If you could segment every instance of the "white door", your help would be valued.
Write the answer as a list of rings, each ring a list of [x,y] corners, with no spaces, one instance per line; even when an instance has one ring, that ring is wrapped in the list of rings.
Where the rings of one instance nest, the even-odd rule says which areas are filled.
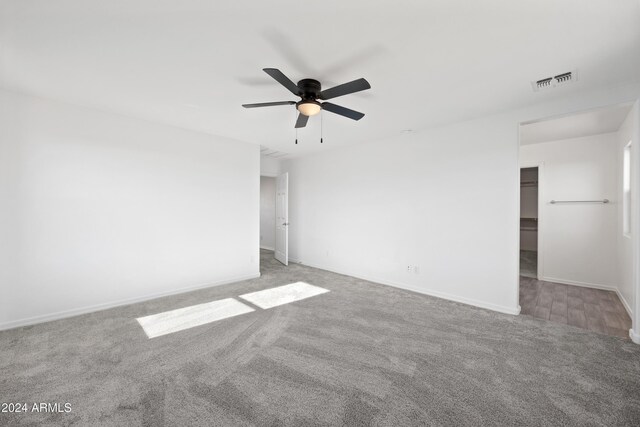
[[[283,174],[278,176],[276,182],[276,227],[275,250],[275,258],[285,265],[288,265],[288,180],[288,173]]]

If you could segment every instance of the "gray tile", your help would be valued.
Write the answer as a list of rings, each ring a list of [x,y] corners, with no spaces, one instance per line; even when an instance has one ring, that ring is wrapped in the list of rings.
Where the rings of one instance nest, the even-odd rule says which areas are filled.
[[[554,300],[551,309],[551,314],[553,314],[566,317],[567,315],[567,304],[563,302]]]
[[[521,302],[521,314],[526,315],[533,315],[535,308],[536,307],[535,302],[533,303],[528,303],[522,304]]]
[[[534,317],[546,320],[549,320],[550,314],[550,309],[545,307],[537,306],[536,306],[534,310],[533,315]]]
[[[596,294],[592,292],[588,289],[589,290],[583,291],[581,296],[584,302],[586,303],[595,304],[599,304],[600,300],[600,299],[597,294]]]
[[[606,327],[602,319],[595,318],[589,317],[587,314],[587,329],[591,331],[607,334],[608,333]]]
[[[528,286],[526,287],[531,287],[532,285],[532,281],[533,279],[526,277],[520,276],[520,280],[519,282],[521,287]]]
[[[616,295],[613,299],[613,304],[615,305],[616,309],[616,310],[619,314],[623,314],[628,315],[628,313],[625,307],[617,296]]]
[[[632,328],[632,322],[629,316],[627,315],[623,316],[620,316],[622,322],[623,328],[627,330]]]
[[[544,282],[533,279],[521,279],[521,289],[520,296],[521,314],[566,324],[600,333],[621,336],[631,327],[631,321],[618,297],[614,292],[576,286]]]
[[[598,304],[594,304],[586,302],[584,302],[584,310],[587,317],[601,319],[602,317],[602,313]]]
[[[595,289],[597,290],[595,290],[599,298],[605,300],[611,300],[612,297],[616,295],[615,294],[613,291],[601,290]]]
[[[539,292],[535,289],[531,287],[522,288],[521,286],[520,291],[520,293],[523,294],[530,294],[537,295],[538,293]]]
[[[604,311],[603,313],[604,321],[605,325],[612,328],[616,328],[623,329],[624,325],[617,313],[610,312],[608,311]]]
[[[567,285],[554,283],[554,288],[553,286],[554,293],[562,293],[566,295],[568,290],[568,286]]]
[[[549,282],[542,282],[540,288],[540,292],[543,293],[547,293],[552,294],[554,290],[554,284]]]
[[[533,279],[531,282],[531,286],[539,292],[542,288],[542,284],[544,283],[537,280]]]
[[[629,338],[629,330],[627,329],[622,329],[616,328],[606,327],[606,332],[610,335],[616,336],[622,338]]]
[[[574,286],[568,286],[567,289],[567,294],[568,296],[577,297],[581,297],[582,293],[581,292],[581,288]]]
[[[550,316],[550,321],[554,321],[552,322],[567,324],[567,317],[565,316],[557,315],[552,313]]]
[[[615,303],[609,299],[605,299],[607,300],[601,300],[599,304],[601,311],[618,312],[620,311],[620,306],[619,306]]]
[[[553,294],[553,298],[554,302],[558,301],[566,304],[567,300],[567,295],[566,293],[558,292],[554,292]]]
[[[582,328],[587,328],[587,324],[586,317],[584,311],[573,308],[568,308],[568,312],[567,323],[570,325]]]
[[[578,309],[580,310],[584,310],[584,306],[583,301],[581,297],[569,296],[567,298],[567,304],[568,308]]]
[[[538,297],[537,305],[540,307],[551,308],[553,301],[553,297],[551,293],[541,293]]]

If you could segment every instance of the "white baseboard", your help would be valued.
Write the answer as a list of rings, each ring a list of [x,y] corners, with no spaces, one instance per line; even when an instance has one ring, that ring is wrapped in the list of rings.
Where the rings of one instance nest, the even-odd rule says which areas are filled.
[[[443,299],[461,303],[507,314],[518,315],[521,309],[519,305],[514,308],[492,304],[482,301],[476,300],[438,291],[428,290],[401,283],[364,276],[345,271],[339,271],[311,263],[307,263],[290,257],[288,261],[300,264],[357,278],[368,281],[398,288]]]
[[[58,312],[0,323],[0,331],[52,321],[89,313],[151,300],[159,298],[193,291],[206,288],[228,284],[260,277],[260,272],[252,274],[234,277],[214,282],[181,288],[174,290],[146,295],[142,296],[100,304],[72,309]]]
[[[617,288],[615,291],[623,305],[629,316],[629,317],[633,319],[632,311],[630,306],[624,297]]]
[[[640,334],[636,333],[633,329],[630,329],[629,332],[629,336],[632,341],[637,344],[640,344]]]
[[[618,289],[613,286],[597,284],[594,283],[577,281],[544,276],[543,278],[538,280],[557,283],[584,287],[598,289],[602,290],[615,291]]]
[[[270,250],[271,251],[275,251],[275,248],[271,247],[264,246],[260,246],[260,249]]]

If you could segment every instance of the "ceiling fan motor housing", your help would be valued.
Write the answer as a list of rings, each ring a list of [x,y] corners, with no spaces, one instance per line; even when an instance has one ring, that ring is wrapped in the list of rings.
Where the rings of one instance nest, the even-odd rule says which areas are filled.
[[[321,91],[321,84],[319,81],[312,79],[301,79],[297,84],[300,91],[299,96],[301,96],[303,100],[313,100],[317,99]]]

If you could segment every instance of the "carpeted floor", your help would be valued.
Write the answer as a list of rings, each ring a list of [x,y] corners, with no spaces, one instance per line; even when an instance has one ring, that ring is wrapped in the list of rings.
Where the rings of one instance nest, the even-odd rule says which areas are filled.
[[[640,346],[624,340],[526,316],[505,315],[298,265],[282,267],[263,251],[263,277],[45,324],[0,332],[0,402],[70,402],[71,413],[0,414],[0,425],[51,425],[108,426],[139,425],[155,426],[314,425],[532,425],[640,425]],[[331,290],[326,294],[269,309],[261,310],[148,340],[135,318],[298,281],[302,281]]]

